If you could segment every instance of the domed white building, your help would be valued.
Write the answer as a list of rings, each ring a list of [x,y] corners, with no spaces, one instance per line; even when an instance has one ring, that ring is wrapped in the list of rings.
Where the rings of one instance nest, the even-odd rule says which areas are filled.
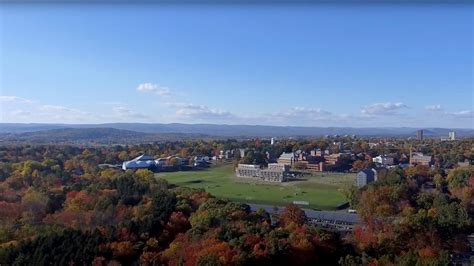
[[[148,169],[156,166],[156,163],[154,158],[148,155],[143,154],[143,155],[137,157],[129,161],[127,161],[123,162],[122,167],[123,170],[132,169]]]

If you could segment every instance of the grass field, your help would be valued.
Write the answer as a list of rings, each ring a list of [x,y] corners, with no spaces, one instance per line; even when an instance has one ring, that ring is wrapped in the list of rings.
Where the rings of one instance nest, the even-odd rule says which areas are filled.
[[[241,178],[237,178],[234,173],[232,164],[223,164],[205,170],[164,173],[157,173],[156,177],[165,178],[170,184],[195,188],[203,188],[215,196],[229,199],[241,202],[266,204],[278,206],[282,206],[295,201],[308,201],[311,208],[328,210],[333,209],[340,204],[345,202],[342,189],[348,187],[355,181],[355,174],[324,173],[324,174],[319,173],[309,177],[302,181],[296,181],[273,184],[264,183],[264,184]]]

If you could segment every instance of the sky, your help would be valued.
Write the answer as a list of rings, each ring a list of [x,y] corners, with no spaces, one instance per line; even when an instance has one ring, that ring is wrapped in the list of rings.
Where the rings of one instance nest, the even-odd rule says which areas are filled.
[[[474,35],[474,5],[387,5],[335,5],[323,4],[268,5],[102,4],[0,4],[0,122],[35,123],[93,123],[116,122],[240,124],[294,126],[419,127],[474,128]]]

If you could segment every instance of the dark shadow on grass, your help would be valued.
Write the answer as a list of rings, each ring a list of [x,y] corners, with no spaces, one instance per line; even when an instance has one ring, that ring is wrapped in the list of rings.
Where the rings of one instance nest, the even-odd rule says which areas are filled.
[[[308,178],[304,178],[298,177],[300,178],[292,178],[287,180],[287,182],[293,182],[304,181],[308,181]]]
[[[210,169],[210,167],[194,167],[189,170],[191,171],[209,171]]]
[[[195,180],[193,180],[185,182],[183,183],[186,184],[198,184],[203,182],[203,180],[199,179]]]

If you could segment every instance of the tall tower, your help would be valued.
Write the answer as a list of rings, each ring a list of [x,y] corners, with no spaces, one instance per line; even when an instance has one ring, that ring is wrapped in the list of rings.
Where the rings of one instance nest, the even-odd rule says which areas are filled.
[[[456,136],[455,131],[450,131],[448,136],[449,140],[453,141],[456,140]]]
[[[417,140],[418,140],[422,141],[423,139],[423,130],[419,129],[421,130],[417,130],[416,135]]]

